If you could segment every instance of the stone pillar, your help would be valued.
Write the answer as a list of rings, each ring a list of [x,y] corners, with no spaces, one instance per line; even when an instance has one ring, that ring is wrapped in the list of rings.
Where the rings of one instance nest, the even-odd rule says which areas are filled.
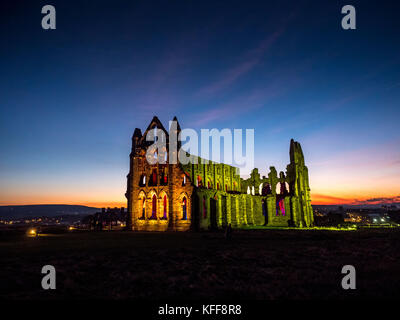
[[[236,196],[231,196],[231,219],[232,227],[240,227],[241,223],[239,213],[238,201],[238,197]]]
[[[239,197],[239,214],[243,225],[248,225],[248,223],[246,211],[246,195],[241,194]]]
[[[255,224],[254,219],[254,211],[253,202],[253,198],[251,195],[247,195],[247,193],[245,197],[246,205],[246,210],[247,220],[249,224],[253,225]]]
[[[228,194],[226,197],[226,211],[227,221],[227,225],[232,224],[232,217],[231,200],[231,196]]]

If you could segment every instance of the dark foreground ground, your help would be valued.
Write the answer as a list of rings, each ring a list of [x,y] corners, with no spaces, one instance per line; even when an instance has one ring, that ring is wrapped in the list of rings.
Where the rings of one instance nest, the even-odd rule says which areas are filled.
[[[141,298],[154,300],[177,299],[194,300],[229,299],[309,299],[400,298],[400,229],[337,231],[257,230],[235,231],[231,240],[226,240],[223,233],[139,233],[125,232],[71,233],[31,238],[21,235],[1,237],[0,245],[0,299],[65,299],[110,299]],[[41,287],[41,267],[47,264],[54,265],[57,271],[57,289],[44,291]],[[344,291],[341,287],[342,265],[354,265],[357,271],[357,289]]]

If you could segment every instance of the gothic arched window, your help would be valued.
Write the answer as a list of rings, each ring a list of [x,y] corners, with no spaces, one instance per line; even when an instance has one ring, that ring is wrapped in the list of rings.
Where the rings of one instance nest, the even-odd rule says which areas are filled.
[[[182,186],[185,186],[186,184],[186,175],[183,175]]]
[[[182,218],[183,220],[187,220],[187,202],[186,197],[183,197],[182,204]]]
[[[140,215],[139,219],[143,219],[143,220],[145,219],[146,211],[145,207],[146,203],[146,200],[144,194],[141,199],[140,197],[139,204],[140,202],[141,217]]]
[[[168,196],[164,195],[163,200],[163,215],[162,219],[167,219],[167,197]]]
[[[161,171],[160,184],[163,185],[167,185],[168,183],[168,175],[167,170],[166,168],[162,168]]]
[[[153,169],[151,178],[152,178],[151,180],[152,186],[156,186],[157,184],[157,170],[155,169]]]
[[[152,212],[151,219],[155,219],[157,218],[156,213],[157,215],[157,198],[155,194],[154,194],[152,198]]]
[[[139,182],[139,186],[146,186],[146,177],[143,173],[140,177]]]
[[[198,187],[202,187],[203,185],[201,176],[198,175],[197,178],[197,185]]]

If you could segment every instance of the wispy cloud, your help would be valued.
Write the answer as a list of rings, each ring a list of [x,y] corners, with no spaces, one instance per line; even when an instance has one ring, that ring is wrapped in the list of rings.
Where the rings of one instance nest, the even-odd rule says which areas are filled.
[[[233,118],[245,113],[259,108],[265,105],[272,99],[280,95],[285,91],[284,87],[280,85],[280,82],[276,82],[271,84],[267,87],[253,89],[248,95],[233,96],[232,98],[210,110],[208,109],[196,114],[191,118],[195,119],[189,124],[192,126],[201,126],[222,118]]]
[[[356,200],[355,199],[354,204],[360,204],[358,205],[367,204],[393,204],[400,203],[400,194],[399,196],[387,197],[379,197],[371,198],[364,200]]]
[[[340,197],[337,197],[324,194],[318,194],[312,193],[311,196],[313,205],[314,204],[345,204],[350,203],[354,200]]]
[[[248,51],[241,60],[241,62],[227,70],[215,81],[208,85],[200,89],[197,95],[202,96],[206,95],[207,96],[214,94],[229,87],[230,86],[243,76],[253,70],[260,62],[264,56],[272,46],[281,36],[285,32],[283,27],[271,34],[260,42],[259,46],[253,49]]]
[[[321,204],[334,204],[341,205],[339,204],[355,205],[383,205],[396,204],[400,204],[400,196],[386,197],[377,197],[369,198],[362,200],[355,198],[347,198],[332,196],[324,194],[311,194],[312,199],[312,203],[316,205]]]

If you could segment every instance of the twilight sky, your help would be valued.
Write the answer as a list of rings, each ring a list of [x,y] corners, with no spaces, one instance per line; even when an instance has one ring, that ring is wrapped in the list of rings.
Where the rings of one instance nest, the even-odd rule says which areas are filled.
[[[289,142],[291,137],[301,143],[309,170],[313,204],[400,202],[400,5],[398,1],[218,1],[114,1],[1,1],[0,6],[0,71],[0,205],[57,203],[102,206],[126,205],[124,196],[129,163],[130,139],[135,127],[145,128],[155,114],[166,125],[176,114],[182,127],[200,128],[255,128],[255,164],[264,175],[271,164],[283,171],[289,161]],[[341,25],[341,7],[346,4],[353,4],[357,11],[357,30],[342,30]],[[47,4],[53,4],[57,11],[57,30],[41,29],[41,7]]]

